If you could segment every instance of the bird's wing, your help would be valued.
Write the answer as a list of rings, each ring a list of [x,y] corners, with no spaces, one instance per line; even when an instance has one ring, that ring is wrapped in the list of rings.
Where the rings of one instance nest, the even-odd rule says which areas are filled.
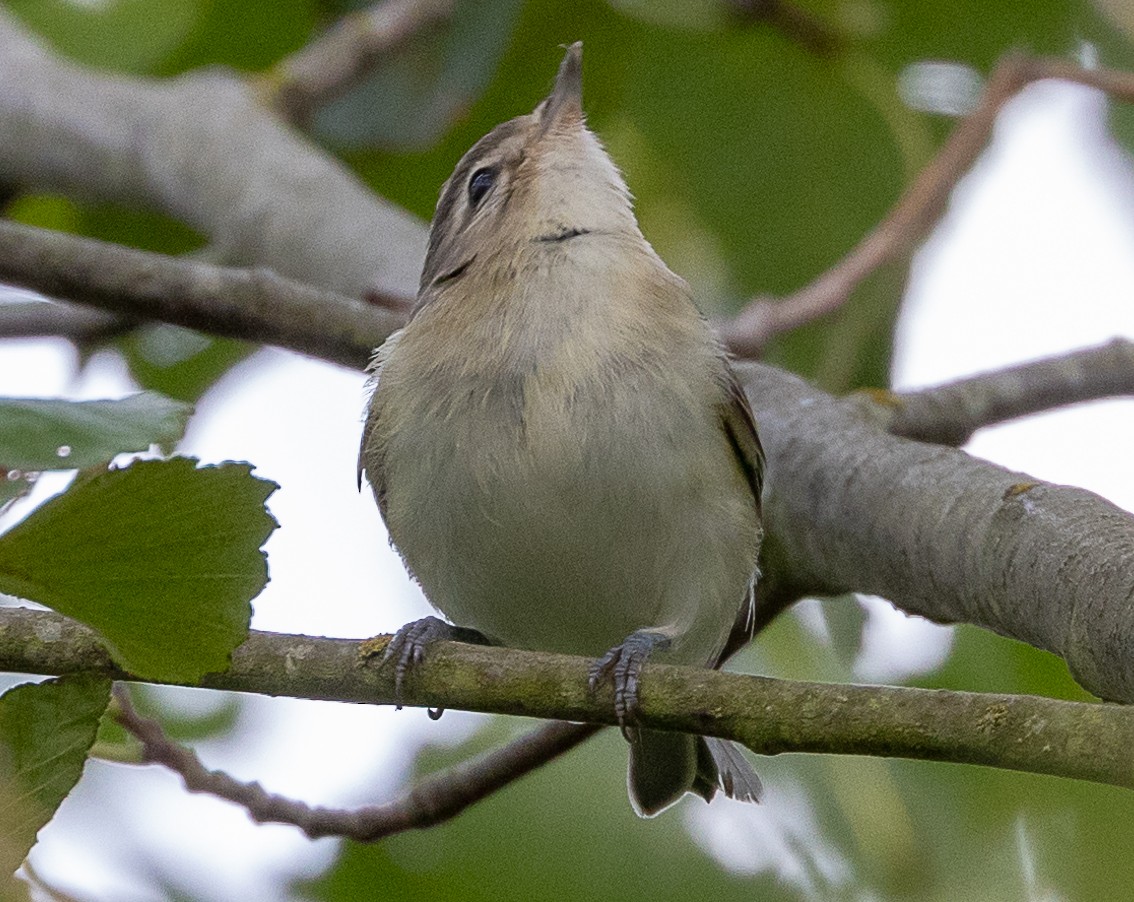
[[[368,369],[369,377],[368,384],[371,394],[362,435],[357,466],[357,477],[360,490],[364,473],[371,486],[383,520],[386,518],[386,499],[387,491],[384,469],[380,455],[369,449],[369,444],[376,431],[376,427],[381,414],[381,405],[376,391],[383,363],[389,356],[401,335],[401,330],[390,335],[375,353]]]
[[[755,419],[746,396],[731,366],[726,363],[725,376],[725,398],[719,406],[721,422],[750,488],[757,518],[761,512],[761,497],[764,476],[765,456],[757,432]]]
[[[722,427],[734,451],[737,460],[751,491],[755,517],[760,520],[762,511],[762,495],[765,467],[765,456],[758,435],[754,416],[746,396],[731,366],[726,360],[724,364],[724,397],[719,406]],[[755,574],[726,644],[715,666],[720,667],[729,657],[746,644],[753,636],[755,624]]]

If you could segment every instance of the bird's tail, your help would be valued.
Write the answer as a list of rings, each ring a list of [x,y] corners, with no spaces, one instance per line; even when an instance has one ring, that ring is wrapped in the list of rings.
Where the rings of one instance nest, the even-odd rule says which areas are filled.
[[[655,816],[675,802],[686,792],[695,792],[707,801],[711,800],[719,789],[729,797],[743,801],[758,802],[762,793],[762,783],[737,746],[725,740],[672,732],[641,730],[631,743],[628,782],[630,798],[636,812],[643,817]]]

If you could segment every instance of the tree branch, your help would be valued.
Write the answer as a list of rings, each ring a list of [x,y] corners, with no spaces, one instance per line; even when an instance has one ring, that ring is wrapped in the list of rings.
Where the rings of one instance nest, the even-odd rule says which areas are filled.
[[[641,685],[642,725],[732,739],[763,755],[797,752],[874,755],[977,764],[1074,778],[1134,788],[1134,771],[1129,766],[1129,749],[1134,742],[1134,708],[1022,696],[800,682],[647,663]],[[610,687],[591,693],[587,687],[587,658],[447,642],[435,644],[402,693],[402,704],[612,725],[615,719]],[[203,680],[206,687],[272,695],[373,704],[395,704],[393,673],[359,656],[360,642],[255,632],[234,654],[231,669]],[[47,674],[97,670],[119,679],[130,679],[115,667],[90,630],[53,613],[20,608],[0,609],[0,670]]]
[[[757,296],[733,318],[720,324],[721,340],[739,357],[758,358],[773,337],[830,314],[844,306],[861,282],[884,265],[908,256],[937,223],[957,182],[968,172],[989,141],[998,115],[1004,105],[1032,82],[1049,78],[1067,80],[1096,88],[1125,101],[1134,100],[1134,74],[1100,69],[1085,69],[1065,60],[1054,58],[1034,58],[1014,53],[1001,59],[990,76],[978,107],[961,121],[931,163],[927,165],[879,225],[865,236],[854,249],[809,285],[783,299]]]
[[[958,450],[922,444],[886,434],[877,426],[885,418],[852,399],[839,401],[778,370],[746,363],[739,371],[757,417],[769,463],[765,516],[768,569],[785,570],[823,595],[854,591],[882,595],[904,610],[941,622],[970,622],[1061,655],[1081,684],[1103,698],[1134,702],[1134,540],[1134,517],[1089,491],[1046,483],[974,458]]]
[[[935,387],[899,393],[868,392],[876,401],[893,409],[888,428],[892,434],[927,442],[956,446],[965,444],[977,429],[1016,418],[1080,402],[1134,394],[1134,341],[1115,339],[1105,344],[985,373]]]
[[[387,308],[400,302],[397,298],[384,305],[356,300],[290,280],[264,268],[244,269],[221,267],[186,258],[177,258],[0,220],[0,280],[51,296],[97,307],[126,317],[161,321],[235,338],[278,345],[356,368],[364,366],[370,355],[361,349],[376,346],[403,321],[403,316]],[[0,335],[5,324],[0,306]]]
[[[283,124],[237,76],[211,68],[156,82],[89,70],[57,58],[27,33],[9,12],[0,11],[0,182],[163,211],[210,237],[212,257],[218,262],[269,267],[279,273],[356,299],[371,290],[397,295],[414,295],[425,251],[427,231],[420,221],[376,195],[340,162]]]
[[[453,0],[384,0],[367,8],[346,15],[322,36],[275,66],[262,80],[266,100],[286,118],[298,124],[305,124],[319,107],[340,96],[364,78],[374,67],[416,35],[450,18],[454,7]]]

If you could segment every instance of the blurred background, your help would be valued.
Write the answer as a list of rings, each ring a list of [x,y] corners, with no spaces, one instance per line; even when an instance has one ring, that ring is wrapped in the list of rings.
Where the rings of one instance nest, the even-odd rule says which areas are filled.
[[[1122,0],[924,3],[913,0],[812,0],[791,5],[689,0],[469,0],[444,24],[416,37],[355,90],[317,112],[309,131],[381,194],[428,220],[441,183],[464,150],[499,121],[531,109],[549,88],[564,42],[585,41],[584,99],[591,123],[627,176],[644,232],[673,269],[688,279],[707,314],[728,314],[756,293],[788,294],[841,258],[885,213],[976,99],[997,57],[1015,48],[1134,70],[1134,13]],[[372,847],[303,838],[294,828],[254,826],[234,805],[185,793],[169,772],[93,761],[29,858],[44,882],[75,899],[595,899],[603,896],[783,900],[1127,899],[1134,884],[1134,796],[1119,789],[978,768],[870,759],[792,756],[756,762],[769,790],[761,807],[688,799],[655,821],[637,820],[625,799],[625,744],[611,731],[439,828],[399,836]],[[779,339],[768,358],[839,393],[866,386],[917,387],[1134,332],[1133,111],[1085,89],[1046,82],[1029,87],[1001,116],[992,145],[956,190],[948,213],[914,259],[874,275],[839,314]],[[165,326],[145,326],[108,344],[77,347],[60,339],[0,342],[0,395],[118,398],[145,386],[198,405],[181,451],[210,461],[247,460],[282,486],[269,503],[281,526],[268,543],[271,583],[255,603],[255,628],[357,638],[390,631],[429,610],[389,547],[372,499],[353,484],[365,384],[361,373]],[[146,706],[211,765],[313,804],[358,805],[393,798],[413,779],[529,730],[531,723],[448,712],[438,723],[419,712],[148,688]],[[737,670],[794,678],[887,683],[1085,698],[1059,659],[971,627],[943,628],[903,615],[878,598],[806,601],[780,618],[732,663]],[[25,22],[59,53],[94,68],[158,78],[216,63],[257,74],[305,45],[355,4],[324,0],[2,0],[1,9]],[[1082,485],[1134,510],[1132,402],[1114,400],[1041,416],[979,433],[967,450],[1045,479]],[[169,253],[199,253],[206,241],[186,226],[151,213],[40,193],[8,196],[6,218]],[[45,478],[37,497],[65,483]]]

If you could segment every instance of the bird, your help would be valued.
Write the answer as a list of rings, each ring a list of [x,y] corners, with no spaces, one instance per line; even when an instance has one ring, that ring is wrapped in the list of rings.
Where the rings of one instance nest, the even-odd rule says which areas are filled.
[[[615,713],[631,748],[627,788],[636,813],[653,817],[691,791],[710,801],[719,788],[734,798],[758,801],[761,781],[738,749],[724,740],[637,727],[641,671],[647,659],[703,667],[718,667],[735,626],[751,625],[760,542],[764,458],[751,409],[727,356],[681,278],[671,272],[642,234],[622,175],[586,122],[582,104],[582,44],[567,48],[550,94],[530,112],[500,124],[471,147],[440,190],[417,298],[409,321],[375,352],[357,474],[369,481],[392,543],[433,607],[449,620],[427,617],[401,628],[385,651],[396,667],[398,690],[435,640],[448,639],[588,656],[590,688],[612,683]]]

